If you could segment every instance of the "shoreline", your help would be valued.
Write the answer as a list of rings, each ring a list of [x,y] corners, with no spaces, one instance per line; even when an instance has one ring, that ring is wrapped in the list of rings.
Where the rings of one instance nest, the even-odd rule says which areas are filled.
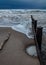
[[[1,52],[0,53],[0,65],[14,65],[12,64],[17,65],[40,65],[39,62],[38,58],[34,58],[26,54],[25,51],[26,46],[29,45],[34,44],[34,43],[33,39],[29,39],[25,34],[15,31],[10,28],[6,28],[2,27],[0,28],[0,32],[10,32],[11,34],[9,39],[5,45],[4,46]]]

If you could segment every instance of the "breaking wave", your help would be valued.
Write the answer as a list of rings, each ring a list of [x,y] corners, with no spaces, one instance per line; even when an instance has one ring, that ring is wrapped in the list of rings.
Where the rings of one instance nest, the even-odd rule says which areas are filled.
[[[22,10],[18,9],[10,9],[8,10],[0,10],[0,27],[10,27],[15,30],[23,33],[27,35],[28,38],[32,38],[33,36],[31,32],[32,32],[31,29],[32,31],[31,26],[32,28],[31,21],[31,16],[32,14],[34,18],[38,20],[38,26],[42,26],[43,28],[43,32],[46,32],[46,10],[24,10],[20,9]]]

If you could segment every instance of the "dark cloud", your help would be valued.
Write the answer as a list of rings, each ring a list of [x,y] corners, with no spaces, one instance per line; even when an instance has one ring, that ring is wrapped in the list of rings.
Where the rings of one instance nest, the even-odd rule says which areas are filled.
[[[0,0],[0,8],[18,8],[16,9],[21,8],[19,9],[23,8],[26,9],[24,8],[28,9],[30,8],[31,9],[41,9],[39,8],[44,9],[46,9],[46,0]]]

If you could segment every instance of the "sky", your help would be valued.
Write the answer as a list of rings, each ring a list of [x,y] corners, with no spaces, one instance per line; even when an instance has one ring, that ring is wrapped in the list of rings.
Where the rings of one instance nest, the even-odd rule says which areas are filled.
[[[46,9],[46,0],[0,0],[0,9]]]

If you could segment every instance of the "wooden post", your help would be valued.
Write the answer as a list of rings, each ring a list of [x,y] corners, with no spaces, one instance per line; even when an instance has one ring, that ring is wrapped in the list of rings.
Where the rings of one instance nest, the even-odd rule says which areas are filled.
[[[42,31],[43,27],[37,27],[36,33],[36,37],[38,44],[40,52],[41,52],[41,48],[42,40]]]
[[[34,19],[32,15],[31,14],[32,24],[32,29],[33,33],[36,32],[37,24],[37,20]]]
[[[32,21],[36,21],[35,20],[31,14],[31,17]]]
[[[37,20],[35,20],[34,23],[34,30],[36,33],[37,24]]]

